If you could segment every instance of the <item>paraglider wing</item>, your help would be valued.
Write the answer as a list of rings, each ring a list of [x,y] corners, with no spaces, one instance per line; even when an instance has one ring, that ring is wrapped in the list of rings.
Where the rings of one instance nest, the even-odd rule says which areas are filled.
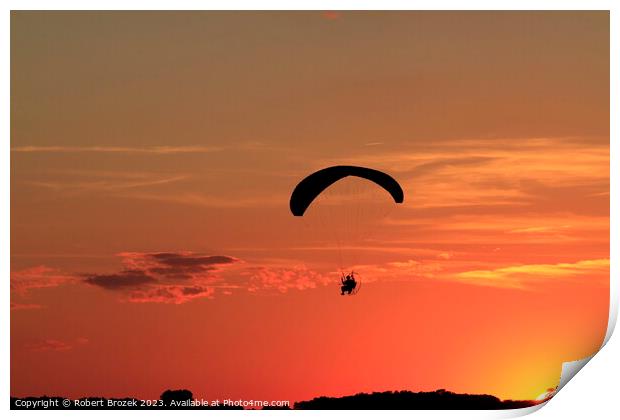
[[[323,191],[336,182],[348,176],[354,176],[366,179],[375,183],[387,191],[392,197],[396,203],[402,203],[404,198],[404,194],[402,189],[396,180],[386,173],[373,169],[355,166],[334,166],[319,170],[305,178],[295,187],[290,199],[290,207],[291,211],[294,216],[302,216],[315,198],[320,195]]]

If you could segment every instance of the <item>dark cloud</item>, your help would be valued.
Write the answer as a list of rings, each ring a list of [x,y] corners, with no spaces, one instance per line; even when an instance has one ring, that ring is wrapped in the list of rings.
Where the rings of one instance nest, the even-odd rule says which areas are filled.
[[[119,253],[123,260],[124,269],[118,273],[106,274],[92,274],[85,276],[84,281],[89,284],[107,289],[122,292],[125,300],[132,302],[184,303],[192,299],[203,297],[211,297],[214,292],[221,266],[232,264],[240,260],[229,256],[199,254],[190,252],[171,252],[137,253]]]
[[[194,286],[191,286],[187,287],[183,287],[180,292],[184,295],[188,295],[188,296],[201,294],[202,293],[209,289],[207,289],[203,287]]]
[[[120,254],[124,259],[125,266],[142,270],[153,275],[160,275],[171,279],[186,280],[203,273],[217,270],[219,266],[231,264],[239,260],[228,256],[214,256],[199,254],[188,252],[159,252],[157,253],[126,253]]]
[[[151,283],[157,283],[157,279],[154,277],[141,270],[125,270],[117,274],[99,275],[91,275],[85,278],[86,283],[102,287],[103,288],[113,290],[118,289],[135,288],[135,287]]]
[[[146,259],[152,259],[155,266],[150,267],[151,272],[166,276],[171,278],[184,279],[189,279],[193,274],[198,273],[216,270],[217,266],[234,263],[236,259],[226,256],[206,256],[189,254],[173,253],[153,253],[149,254],[143,254],[142,257]]]
[[[151,257],[169,266],[191,267],[196,266],[200,266],[204,267],[212,265],[225,264],[230,264],[237,260],[228,256],[203,256],[190,254],[170,253],[153,253],[151,254],[143,254],[147,257]]]

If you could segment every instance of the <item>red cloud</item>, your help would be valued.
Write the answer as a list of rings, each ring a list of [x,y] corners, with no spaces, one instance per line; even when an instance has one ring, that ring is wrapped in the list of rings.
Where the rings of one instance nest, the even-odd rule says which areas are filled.
[[[241,291],[248,292],[302,290],[329,284],[334,279],[310,269],[303,265],[286,264],[262,265],[249,268],[241,264],[241,260],[231,256],[219,255],[208,255],[184,251],[181,252],[127,252],[118,254],[122,259],[123,268],[117,272],[70,275],[48,267],[42,266],[14,272],[11,279],[11,289],[22,293],[31,288],[55,286],[80,279],[82,283],[117,293],[121,301],[135,303],[163,303],[180,304],[202,298],[213,298],[219,293],[228,295]],[[13,310],[38,308],[35,304],[13,302],[11,307]]]
[[[320,274],[301,265],[290,268],[284,267],[259,267],[249,272],[249,281],[246,286],[248,291],[271,290],[277,290],[281,292],[285,292],[290,289],[302,290],[328,284],[330,280],[327,276]]]
[[[42,306],[38,304],[21,303],[15,302],[11,302],[10,309],[13,310],[25,310],[38,309],[42,308]]]
[[[341,16],[342,15],[338,12],[336,11],[326,11],[322,12],[322,17],[327,20],[336,20],[340,18]]]
[[[12,291],[19,293],[25,293],[30,289],[37,288],[54,287],[65,283],[69,283],[74,281],[78,278],[74,275],[70,275],[60,272],[59,270],[44,266],[39,266],[11,272],[10,286]]]
[[[168,303],[181,304],[197,298],[212,298],[215,291],[214,287],[188,286],[170,285],[172,286],[156,286],[143,290],[136,290],[131,292],[127,300],[136,303]]]
[[[38,352],[43,351],[65,351],[72,350],[73,348],[88,344],[89,339],[82,337],[76,339],[71,342],[67,342],[55,339],[45,339],[37,342],[31,343],[26,346],[27,349]]]

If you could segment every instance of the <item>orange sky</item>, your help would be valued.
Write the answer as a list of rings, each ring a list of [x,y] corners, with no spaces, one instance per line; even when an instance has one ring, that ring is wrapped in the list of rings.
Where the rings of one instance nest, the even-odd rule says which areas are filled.
[[[609,17],[607,12],[473,12],[119,13],[13,12],[11,21],[11,395],[121,396],[156,397],[166,388],[189,388],[200,398],[299,399],[399,389],[489,393],[501,398],[532,399],[558,383],[562,362],[587,356],[598,348],[606,330],[609,294]],[[362,165],[390,172],[404,187],[405,204],[393,205],[386,194],[364,181],[347,179],[332,188],[300,219],[289,214],[288,195],[299,180],[313,171],[334,164]],[[336,272],[341,268],[358,270],[364,286],[356,297],[340,297]]]

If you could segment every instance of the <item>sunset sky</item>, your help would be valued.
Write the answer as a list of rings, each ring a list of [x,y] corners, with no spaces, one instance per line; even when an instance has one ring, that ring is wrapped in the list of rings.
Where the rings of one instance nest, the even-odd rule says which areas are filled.
[[[598,350],[606,331],[609,302],[609,13],[598,12],[311,12],[12,12],[11,31],[11,394],[156,398],[166,388],[187,388],[200,398],[303,399],[387,390],[429,391],[442,388],[457,392],[492,394],[505,399],[532,399],[558,384],[562,362],[582,358]],[[287,203],[292,189],[305,176],[321,168],[340,164],[367,166],[390,173],[404,187],[405,203],[394,205],[387,194],[364,180],[346,179],[333,187],[300,218],[292,217]],[[356,269],[364,285],[355,297],[339,296],[339,269]]]

